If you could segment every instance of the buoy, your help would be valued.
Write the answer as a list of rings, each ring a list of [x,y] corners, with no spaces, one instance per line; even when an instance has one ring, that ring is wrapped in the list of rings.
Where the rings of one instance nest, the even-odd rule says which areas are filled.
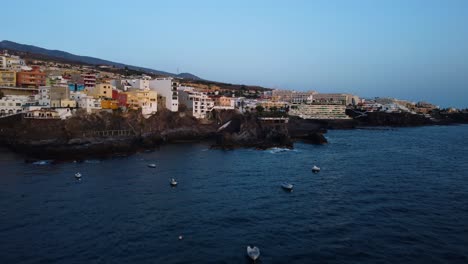
[[[181,240],[183,239],[183,236],[181,235],[179,235],[178,239]]]

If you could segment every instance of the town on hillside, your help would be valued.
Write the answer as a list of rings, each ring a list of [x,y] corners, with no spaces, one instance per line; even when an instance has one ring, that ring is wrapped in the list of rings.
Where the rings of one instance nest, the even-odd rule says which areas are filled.
[[[337,93],[321,93],[314,91],[304,91],[256,89],[241,85],[233,87],[200,84],[195,81],[163,76],[152,76],[140,72],[103,65],[98,66],[80,65],[51,61],[31,60],[27,61],[4,50],[0,55],[0,118],[21,114],[23,118],[40,119],[65,119],[74,115],[79,108],[89,113],[104,111],[117,111],[139,110],[145,118],[165,109],[176,113],[182,107],[190,111],[196,119],[208,119],[214,110],[237,110],[242,113],[249,112],[295,116],[304,119],[351,119],[349,111],[358,116],[371,112],[408,113],[427,116],[439,107],[425,102],[412,102],[388,98],[363,99],[356,95]],[[453,108],[445,111],[459,111]]]

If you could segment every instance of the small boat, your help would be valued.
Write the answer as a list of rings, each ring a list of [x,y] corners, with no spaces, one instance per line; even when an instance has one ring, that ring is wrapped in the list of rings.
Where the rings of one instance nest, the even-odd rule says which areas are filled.
[[[281,186],[284,190],[291,191],[293,190],[293,185],[288,183],[282,183]]]
[[[247,246],[247,254],[251,259],[255,261],[255,260],[259,258],[260,254],[260,252],[259,248],[255,246],[253,247]]]
[[[51,164],[51,161],[49,160],[42,160],[34,162],[31,164],[38,165],[47,165]]]
[[[173,178],[172,178],[170,182],[170,185],[174,187],[175,186],[179,183]]]
[[[149,168],[156,168],[156,164],[152,163],[147,165]]]
[[[81,179],[82,176],[81,173],[77,172],[75,175],[76,180],[77,179]]]
[[[320,172],[320,168],[318,166],[314,165],[312,169],[312,172],[316,173]]]

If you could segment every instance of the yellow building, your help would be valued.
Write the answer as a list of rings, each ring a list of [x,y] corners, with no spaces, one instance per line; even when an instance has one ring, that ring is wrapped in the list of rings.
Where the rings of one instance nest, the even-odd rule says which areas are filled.
[[[16,73],[15,71],[7,70],[0,70],[0,86],[13,87],[17,86],[16,85]]]
[[[141,108],[142,110],[143,115],[147,116],[153,114],[157,112],[157,99],[158,95],[156,91],[150,90],[135,90],[133,91],[129,91],[124,93],[127,94],[127,103],[130,109],[131,108],[136,109]]]
[[[261,101],[256,105],[259,105],[263,107],[265,109],[269,109],[274,108],[274,107],[278,109],[287,107],[288,105],[288,103],[287,102],[273,101]]]
[[[119,108],[118,102],[115,100],[101,100],[101,108],[104,109],[110,109],[115,110]]]
[[[77,104],[75,100],[65,99],[60,99],[58,100],[51,100],[50,106],[53,108],[76,108],[77,106]]]
[[[114,87],[111,84],[107,83],[99,83],[101,84],[96,84],[96,86],[89,91],[88,92],[87,94],[97,98],[107,98],[112,99],[112,91]]]

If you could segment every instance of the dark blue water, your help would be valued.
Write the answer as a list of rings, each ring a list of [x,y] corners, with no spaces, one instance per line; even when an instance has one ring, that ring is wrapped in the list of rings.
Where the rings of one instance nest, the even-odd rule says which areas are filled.
[[[373,130],[330,131],[327,136],[331,144],[324,146],[297,144],[293,151],[270,150],[262,151],[244,149],[232,151],[208,150],[206,145],[194,144],[165,146],[154,152],[137,154],[126,158],[40,166],[26,163],[19,157],[7,152],[0,153],[0,263],[247,263],[245,249],[248,244],[255,244],[261,248],[261,263],[468,263],[468,126],[451,126]],[[292,193],[285,192],[279,186],[285,180],[296,185]],[[309,171],[314,163],[323,169],[318,175]],[[171,188],[168,181],[173,177],[179,181],[179,187]],[[78,170],[84,175],[79,183],[73,176]],[[147,163],[157,162],[158,169],[146,168]]]

